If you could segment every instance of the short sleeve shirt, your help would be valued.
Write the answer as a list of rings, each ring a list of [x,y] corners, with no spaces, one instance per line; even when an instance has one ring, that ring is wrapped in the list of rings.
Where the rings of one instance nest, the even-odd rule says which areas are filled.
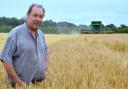
[[[37,40],[34,39],[31,32],[28,27],[26,23],[23,24],[15,28],[10,32],[3,49],[0,56],[0,60],[7,62],[12,63],[17,74],[21,80],[27,83],[29,83],[33,80],[43,79],[45,75],[45,56],[47,53],[48,47],[45,41],[44,35],[39,28],[36,32]],[[10,77],[8,78],[12,81]]]

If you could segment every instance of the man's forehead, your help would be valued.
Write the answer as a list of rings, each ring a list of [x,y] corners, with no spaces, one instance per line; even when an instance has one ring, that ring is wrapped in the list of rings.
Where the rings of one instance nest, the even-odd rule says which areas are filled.
[[[37,6],[33,6],[33,7],[30,13],[32,15],[33,14],[37,14],[43,16],[45,15],[45,12],[44,12],[42,7]]]
[[[43,9],[41,7],[35,6],[32,8],[32,11],[37,10],[39,10],[43,12]]]

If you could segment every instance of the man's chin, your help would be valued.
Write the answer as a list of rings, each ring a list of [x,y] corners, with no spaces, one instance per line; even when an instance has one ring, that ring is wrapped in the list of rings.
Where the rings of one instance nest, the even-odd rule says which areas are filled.
[[[34,26],[34,29],[39,29],[40,26]]]

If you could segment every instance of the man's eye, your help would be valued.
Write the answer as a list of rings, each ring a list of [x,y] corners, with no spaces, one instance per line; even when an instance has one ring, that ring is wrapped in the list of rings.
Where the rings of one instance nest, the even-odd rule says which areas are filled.
[[[41,19],[44,17],[42,15],[38,17]]]
[[[44,17],[41,15],[34,14],[33,16],[37,18],[38,17],[41,19]]]

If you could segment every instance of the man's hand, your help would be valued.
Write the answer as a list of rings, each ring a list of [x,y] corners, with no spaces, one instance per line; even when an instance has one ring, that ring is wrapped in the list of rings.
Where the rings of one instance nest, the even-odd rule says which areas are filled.
[[[15,85],[18,86],[23,86],[27,84],[19,79],[18,81],[15,81]]]
[[[2,62],[6,71],[9,77],[10,76],[11,77],[15,84],[16,85],[24,85],[25,84],[19,77],[18,75],[17,77],[17,75],[14,68],[12,64],[7,62]]]

